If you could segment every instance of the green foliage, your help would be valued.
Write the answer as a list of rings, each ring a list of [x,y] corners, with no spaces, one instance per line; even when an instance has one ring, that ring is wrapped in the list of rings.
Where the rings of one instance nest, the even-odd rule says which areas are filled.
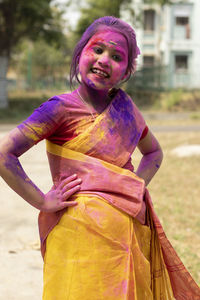
[[[170,93],[167,98],[166,97],[164,102],[163,100],[163,107],[168,110],[172,110],[175,106],[179,105],[182,100],[183,92],[181,89],[177,89],[179,90],[175,90]]]
[[[78,22],[75,32],[74,32],[76,36],[76,40],[80,39],[80,38],[87,27],[96,19],[103,16],[110,15],[117,17],[120,17],[122,9],[128,11],[132,18],[136,21],[137,18],[141,18],[139,16],[135,16],[135,13],[133,8],[134,0],[97,0],[99,1],[93,0],[86,0],[84,1],[85,5],[81,7],[80,5],[81,1],[81,0],[78,1],[74,0],[76,2],[77,10],[79,6],[80,13],[81,11],[81,16]],[[144,3],[148,4],[152,4],[156,3],[161,5],[170,4],[172,0],[144,0]]]
[[[66,76],[69,72],[69,68],[71,60],[71,51],[68,47],[67,39],[63,46],[58,49],[55,44],[49,45],[45,40],[41,39],[32,44],[30,41],[25,40],[16,47],[14,55],[12,56],[11,65],[11,70],[13,69],[16,74],[17,78],[16,84],[16,88],[40,89],[53,86],[53,87],[57,86],[57,88],[61,87],[66,86]],[[14,86],[8,85],[11,90],[15,87],[15,83]]]
[[[60,93],[62,91],[60,90],[49,90],[37,91],[33,90],[35,91],[18,91],[13,93],[9,93],[9,108],[6,108],[0,109],[0,124],[3,124],[18,123],[22,121],[28,117],[33,111],[35,109],[38,107],[45,101],[49,98]]]
[[[99,1],[93,0],[86,0],[86,6],[81,8],[81,16],[78,22],[77,27],[75,32],[77,36],[77,38],[81,38],[80,37],[88,26],[96,19],[103,16],[110,15],[117,17],[120,17],[120,10],[123,4],[124,5],[128,5],[133,1],[129,0],[97,0]]]
[[[37,108],[42,102],[41,97],[40,99],[33,97],[29,97],[28,100],[14,99],[13,101],[9,101],[9,108],[0,109],[0,124],[3,123],[17,123],[27,118],[27,116],[31,114],[35,108]]]
[[[50,45],[43,40],[42,40],[35,42],[32,52],[32,62],[33,68],[32,72],[33,72],[34,79],[41,78],[47,78],[45,79],[52,78],[62,78],[65,76],[67,67],[67,56],[64,52],[62,48],[57,49],[54,45]],[[66,53],[68,52],[67,50]]]
[[[164,5],[173,3],[172,2],[172,0],[144,0],[144,3],[147,4],[155,4],[153,3],[157,4]]]
[[[160,101],[160,107],[165,110],[174,111],[193,111],[198,113],[193,114],[193,119],[198,119],[199,116],[198,111],[199,113],[200,107],[200,92],[197,90],[185,90],[182,88],[178,88],[180,89],[172,90],[162,94]]]
[[[196,120],[200,120],[200,112],[194,112],[196,113],[192,113],[190,116],[191,119]]]
[[[62,40],[63,35],[62,32],[62,22],[61,20],[62,12],[55,7],[54,8],[50,5],[53,0],[36,0],[32,1],[16,0],[1,0],[0,3],[0,55],[10,56],[12,51],[15,46],[22,38],[27,37],[33,40],[40,38],[45,38],[48,42],[55,41],[59,44]]]
[[[128,89],[126,87],[126,92],[131,96],[135,104],[139,107],[143,109],[148,109],[155,108],[161,96],[161,92],[159,91],[149,89],[132,89],[134,88]]]

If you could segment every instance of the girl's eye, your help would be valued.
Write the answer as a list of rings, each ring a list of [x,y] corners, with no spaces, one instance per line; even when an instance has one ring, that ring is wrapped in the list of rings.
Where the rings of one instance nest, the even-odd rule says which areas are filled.
[[[112,56],[114,60],[118,62],[122,60],[121,56],[119,55],[114,55]]]
[[[95,47],[94,50],[94,52],[98,54],[102,54],[103,51],[102,48],[99,47]]]

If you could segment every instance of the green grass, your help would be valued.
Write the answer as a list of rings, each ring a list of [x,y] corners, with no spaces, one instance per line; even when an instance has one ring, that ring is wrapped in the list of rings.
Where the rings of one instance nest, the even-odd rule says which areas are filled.
[[[178,146],[185,144],[197,144],[200,139],[200,132],[176,132],[174,133],[157,133],[156,135],[164,151],[164,159],[160,169],[153,179],[149,186],[149,188],[154,204],[155,209],[162,223],[166,233],[169,239],[185,265],[190,272],[197,283],[200,283],[200,216],[199,218],[200,206],[199,196],[200,192],[200,186],[199,182],[200,178],[199,174],[200,166],[200,157],[196,156],[181,158],[174,156],[171,152],[171,150]],[[140,157],[139,152],[134,155],[133,160],[137,167]]]
[[[14,99],[17,101],[9,101],[9,108],[1,109],[0,110],[0,123],[14,123],[22,121],[24,119],[33,112],[34,109],[40,105],[42,101],[41,102],[36,98],[29,98],[28,101],[18,101],[18,99]]]
[[[180,89],[175,90],[168,91],[161,93],[159,98],[155,103],[155,108],[171,111],[183,111],[187,110],[195,112],[200,110],[200,91],[198,90],[192,90],[192,91]],[[199,116],[199,114],[195,114],[195,116]]]
[[[190,118],[193,120],[198,120],[199,122],[200,118],[200,112],[199,111],[191,113]]]
[[[174,91],[170,91],[172,92],[165,94],[167,93],[165,93],[163,98],[161,104],[163,108],[164,109],[169,110],[173,110],[175,106],[180,106],[180,102],[181,102],[183,97],[183,93],[182,90],[176,90]],[[167,97],[165,96],[168,95]]]

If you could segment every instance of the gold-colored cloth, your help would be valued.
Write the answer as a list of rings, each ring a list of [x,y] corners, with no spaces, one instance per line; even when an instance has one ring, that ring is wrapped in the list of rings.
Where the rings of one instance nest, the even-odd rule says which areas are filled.
[[[46,246],[46,251],[44,261],[44,287],[43,300],[106,300],[169,300],[173,299],[171,287],[167,271],[166,271],[159,245],[149,226],[141,225],[136,219],[112,206],[102,198],[87,194],[80,194],[75,197],[79,204],[74,207],[70,207],[64,214],[57,225],[53,229],[48,236]],[[152,276],[152,271],[152,267],[156,276]],[[151,226],[151,220],[149,219],[149,223]]]

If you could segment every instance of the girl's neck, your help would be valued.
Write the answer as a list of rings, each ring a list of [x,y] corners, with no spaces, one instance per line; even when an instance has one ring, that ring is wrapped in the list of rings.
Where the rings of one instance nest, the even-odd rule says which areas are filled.
[[[78,91],[81,96],[87,104],[94,108],[97,112],[101,113],[108,105],[110,103],[111,99],[108,95],[108,91],[101,91],[90,88],[87,85],[81,84],[80,85],[78,88]]]

